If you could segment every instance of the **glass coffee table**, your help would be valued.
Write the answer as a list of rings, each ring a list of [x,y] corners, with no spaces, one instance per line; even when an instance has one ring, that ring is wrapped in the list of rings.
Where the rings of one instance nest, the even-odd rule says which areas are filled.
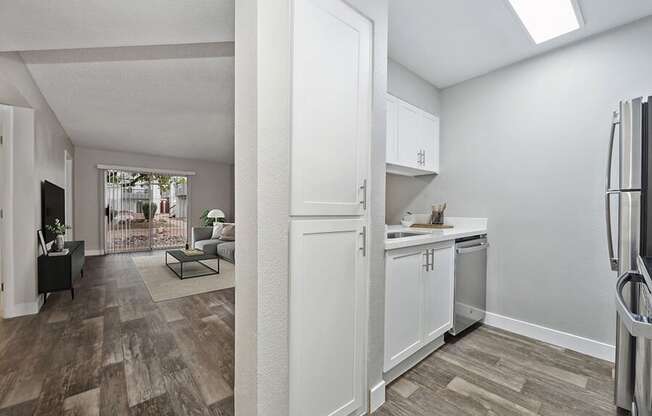
[[[166,251],[165,259],[166,265],[171,270],[181,279],[206,276],[220,273],[220,261],[218,255],[208,254],[188,255],[182,250],[176,249],[178,250],[170,250]],[[190,275],[184,273],[184,265],[189,263],[195,263],[200,266],[204,270],[198,274],[191,271]],[[206,260],[217,260],[217,270],[203,263]],[[177,260],[177,262],[168,262],[168,255]],[[186,266],[186,270],[188,273],[188,266]]]

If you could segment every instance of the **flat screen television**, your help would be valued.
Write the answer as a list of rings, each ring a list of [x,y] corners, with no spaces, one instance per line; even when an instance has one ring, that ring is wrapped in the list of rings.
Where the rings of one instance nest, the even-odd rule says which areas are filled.
[[[41,186],[42,218],[42,230],[46,244],[56,239],[56,235],[53,233],[47,230],[46,225],[53,225],[57,217],[63,224],[65,221],[65,193],[64,189],[47,181],[43,181]]]

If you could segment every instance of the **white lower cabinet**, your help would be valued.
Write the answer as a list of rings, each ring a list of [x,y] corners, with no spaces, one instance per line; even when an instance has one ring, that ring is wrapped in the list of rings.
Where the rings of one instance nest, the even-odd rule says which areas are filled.
[[[366,340],[366,281],[367,259],[365,251],[365,219],[315,219],[311,220],[291,220],[290,229],[290,416],[346,416],[364,411],[366,385],[365,368]]]
[[[428,270],[422,270],[423,296],[423,327],[424,343],[428,343],[438,338],[452,328],[454,307],[453,293],[454,281],[454,245],[448,247],[440,248],[430,248],[430,266]]]
[[[399,249],[386,252],[386,292],[385,315],[385,344],[384,371],[388,371],[405,359],[452,328],[453,317],[454,241]]]
[[[388,252],[386,260],[386,307],[385,322],[386,327],[385,340],[385,371],[419,349],[423,342],[422,325],[422,308],[420,299],[422,295],[422,279],[421,274],[425,264],[424,252],[420,250],[412,250]]]

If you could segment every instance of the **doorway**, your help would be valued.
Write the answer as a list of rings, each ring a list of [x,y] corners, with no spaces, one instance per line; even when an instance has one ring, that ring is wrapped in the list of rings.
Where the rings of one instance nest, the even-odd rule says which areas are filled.
[[[155,173],[137,172],[122,170],[105,170],[104,175],[104,212],[102,213],[104,226],[104,253],[147,251],[186,246],[188,239],[189,188],[187,176],[178,176]]]
[[[0,288],[0,320],[5,316],[5,300],[4,302],[5,290],[4,271],[5,265],[3,259],[5,256],[4,248],[5,228],[4,224],[6,208],[4,202],[10,200],[5,193],[6,191],[6,181],[9,176],[7,170],[8,162],[5,156],[6,140],[6,135],[5,128],[7,124],[4,115],[5,110],[0,107],[0,205]]]
[[[74,231],[72,227],[74,215],[73,214],[73,191],[74,187],[73,180],[73,157],[66,149],[64,152],[64,170],[65,178],[64,176],[65,192],[65,218],[64,220],[66,225],[71,226],[66,232],[65,239],[69,241],[73,240]]]

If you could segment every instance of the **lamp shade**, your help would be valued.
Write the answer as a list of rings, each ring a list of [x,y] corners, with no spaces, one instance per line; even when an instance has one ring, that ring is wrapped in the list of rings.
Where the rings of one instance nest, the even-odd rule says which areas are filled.
[[[218,209],[212,209],[207,215],[208,218],[214,218],[216,219],[221,218],[225,218],[225,214],[222,210]]]

